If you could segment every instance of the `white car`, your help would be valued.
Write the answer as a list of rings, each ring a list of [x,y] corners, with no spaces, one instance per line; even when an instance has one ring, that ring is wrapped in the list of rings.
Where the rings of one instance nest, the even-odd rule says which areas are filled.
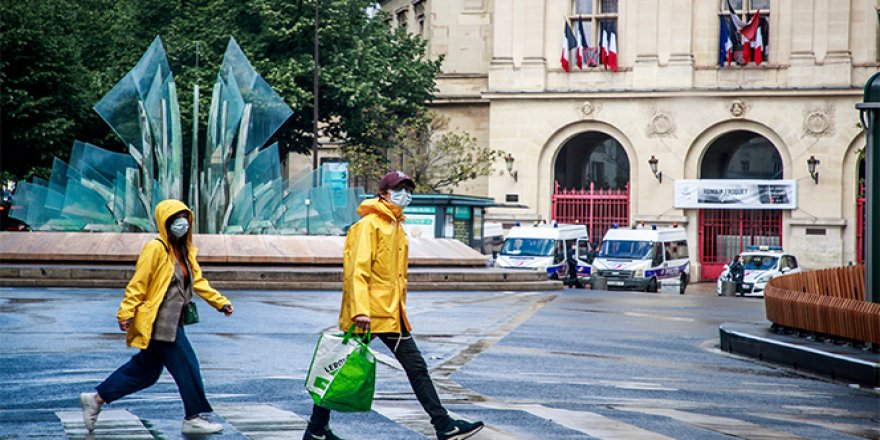
[[[802,272],[794,255],[784,252],[778,247],[760,246],[762,247],[749,247],[749,251],[741,253],[740,257],[744,268],[744,274],[742,290],[744,296],[752,296],[763,297],[766,284],[773,278],[784,274]],[[724,265],[724,270],[719,277],[717,283],[717,293],[721,296],[722,288],[722,282],[731,280],[728,265]]]

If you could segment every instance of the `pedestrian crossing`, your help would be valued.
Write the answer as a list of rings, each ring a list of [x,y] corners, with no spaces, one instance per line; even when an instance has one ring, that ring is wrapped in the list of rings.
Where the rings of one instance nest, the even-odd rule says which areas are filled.
[[[101,439],[112,440],[151,440],[155,438],[138,417],[126,410],[112,409],[102,411],[95,427],[95,433],[99,433]],[[74,411],[57,411],[56,415],[60,420],[69,440],[92,439],[96,435],[86,430],[81,409]]]
[[[702,413],[703,407],[683,402],[655,401],[604,403],[600,405],[604,411],[564,409],[536,403],[501,402],[488,400],[454,404],[457,410],[480,414],[487,427],[475,436],[473,440],[525,440],[547,438],[533,432],[514,427],[509,423],[492,424],[493,419],[501,419],[500,414],[519,414],[516,418],[522,421],[530,419],[532,423],[555,426],[552,431],[565,433],[559,437],[610,440],[641,439],[648,440],[669,440],[668,429],[670,422],[706,433],[706,437],[721,437],[745,439],[796,439],[808,438],[778,427],[775,421],[784,426],[798,425],[822,428],[835,438],[880,438],[880,429],[871,424],[871,418],[831,417],[815,418],[807,414],[822,411],[820,407],[806,407],[801,414],[770,413],[723,416]],[[306,428],[308,416],[268,403],[225,403],[216,406],[212,420],[222,422],[227,428],[221,438],[261,440],[298,440]],[[80,410],[55,411],[68,439],[120,439],[143,440],[181,438],[179,431],[167,432],[162,430],[179,429],[179,424],[161,423],[137,416],[136,410],[106,409],[100,415],[95,432],[86,431]],[[385,420],[369,432],[360,432],[361,436],[346,438],[387,440],[430,439],[435,435],[428,418],[416,401],[408,399],[379,399],[374,402],[373,411]],[[649,427],[636,425],[628,414],[657,417],[666,421],[658,425],[659,433]],[[345,432],[345,421],[336,419],[342,429],[337,431]],[[756,424],[756,420],[767,420],[765,424]],[[608,416],[608,410],[616,411],[614,416]],[[407,428],[390,430],[391,426]],[[401,438],[401,432],[411,434]],[[463,417],[453,412],[453,417]]]

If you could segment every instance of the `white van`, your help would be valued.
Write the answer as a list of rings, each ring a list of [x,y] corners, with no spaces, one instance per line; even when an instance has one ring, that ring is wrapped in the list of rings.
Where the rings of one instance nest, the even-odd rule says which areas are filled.
[[[571,245],[580,239],[587,240],[587,231],[585,225],[560,224],[552,223],[533,226],[516,226],[510,229],[502,246],[500,254],[495,262],[495,267],[546,271],[549,279],[565,279],[568,275],[567,252]]]
[[[684,294],[689,277],[689,258],[686,231],[682,228],[672,228],[658,229],[652,227],[648,229],[628,229],[616,228],[608,230],[592,265],[592,275],[606,278],[608,288],[634,289],[657,292],[660,285],[676,285],[680,294]]]

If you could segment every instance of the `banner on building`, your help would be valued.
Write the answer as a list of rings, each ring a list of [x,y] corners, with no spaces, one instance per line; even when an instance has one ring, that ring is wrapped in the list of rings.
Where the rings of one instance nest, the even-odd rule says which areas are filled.
[[[796,180],[718,180],[702,179],[700,180],[675,180],[674,208],[712,208],[735,209],[797,209],[797,203]]]

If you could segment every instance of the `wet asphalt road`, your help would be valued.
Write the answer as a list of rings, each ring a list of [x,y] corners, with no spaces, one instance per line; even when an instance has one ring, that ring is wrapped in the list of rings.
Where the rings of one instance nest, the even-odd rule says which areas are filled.
[[[408,304],[415,335],[448,408],[457,416],[485,421],[488,427],[473,439],[489,439],[798,438],[823,439],[880,438],[880,402],[877,392],[813,378],[717,351],[718,326],[725,322],[764,322],[763,300],[715,296],[712,285],[691,286],[687,295],[570,290],[546,292],[411,292]],[[312,404],[302,385],[319,332],[335,327],[340,296],[336,292],[225,291],[237,308],[229,319],[199,303],[202,322],[186,329],[199,357],[209,397],[216,410],[209,418],[225,424],[224,433],[211,439],[298,439]],[[92,388],[133,354],[116,326],[115,314],[121,290],[34,289],[4,288],[0,290],[0,438],[84,438],[77,395]],[[333,414],[334,432],[348,439],[422,439],[432,430],[389,351],[377,342],[380,361],[375,409],[369,413]],[[166,372],[157,385],[108,406],[94,438],[180,438],[181,404],[173,382]]]

